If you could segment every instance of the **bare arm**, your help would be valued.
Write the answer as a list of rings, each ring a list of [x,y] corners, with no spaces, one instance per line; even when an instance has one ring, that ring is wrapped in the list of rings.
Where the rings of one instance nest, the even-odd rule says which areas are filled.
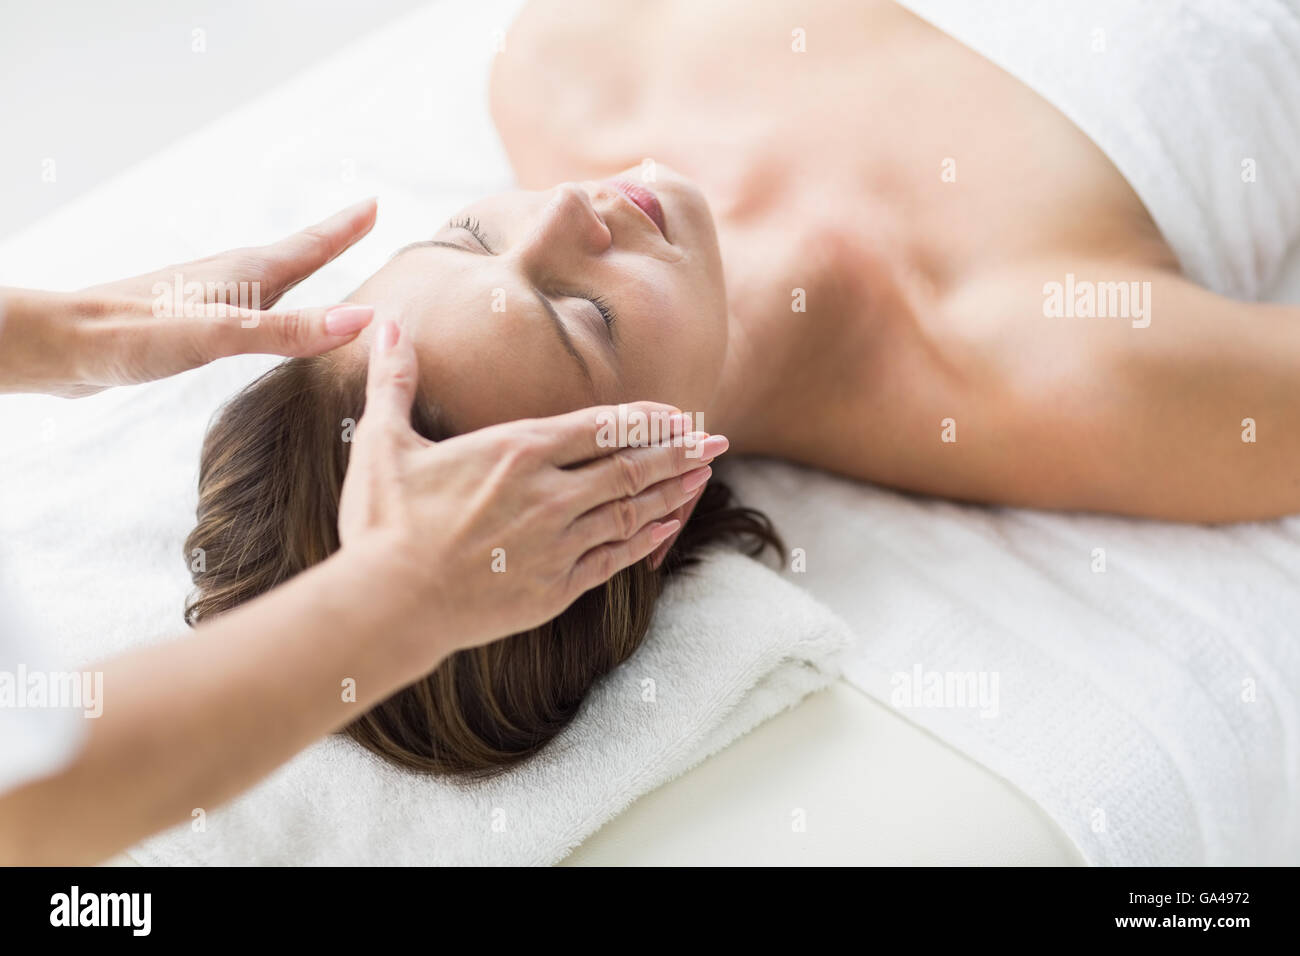
[[[942,312],[899,335],[887,362],[879,363],[880,386],[856,413],[870,431],[863,455],[850,463],[868,478],[910,490],[974,501],[1056,509],[1094,511],[1186,521],[1217,522],[1262,519],[1300,512],[1300,306],[1237,302],[1212,293],[1177,274],[1123,264],[1066,262],[1044,262],[971,285],[942,305]],[[1128,308],[1123,315],[1080,315],[1085,282],[1112,313],[1122,300],[1111,283],[1130,283]],[[1060,282],[1064,295],[1073,274],[1074,315],[1044,315],[1049,283]],[[944,419],[952,419],[956,441],[944,442]]]
[[[281,311],[266,311],[295,285],[350,247],[370,230],[377,214],[374,200],[344,210],[318,224],[267,246],[239,249],[74,293],[0,288],[0,392],[40,392],[78,398],[111,386],[156,380],[233,354],[317,355],[351,341],[372,320],[373,308],[350,305]]]

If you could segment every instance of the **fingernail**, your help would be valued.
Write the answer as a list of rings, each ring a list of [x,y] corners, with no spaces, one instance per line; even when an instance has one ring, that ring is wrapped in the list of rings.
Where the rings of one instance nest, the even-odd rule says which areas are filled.
[[[713,435],[703,441],[699,446],[699,456],[706,460],[711,459],[725,452],[729,448],[729,443],[726,437],[721,435]]]
[[[698,450],[705,439],[709,438],[709,433],[702,431],[693,431],[680,436],[674,442],[674,446],[683,447],[688,450],[688,457],[698,457]]]
[[[390,350],[397,343],[400,333],[400,329],[392,319],[383,319],[377,328],[374,346],[377,352],[384,353]]]
[[[651,532],[651,540],[652,544],[657,545],[661,543],[674,533],[680,528],[681,524],[680,520],[676,519],[661,523],[654,527]]]
[[[706,465],[705,467],[696,469],[686,474],[683,479],[682,485],[684,493],[691,493],[704,484],[712,474],[712,468]]]
[[[375,309],[371,306],[357,305],[337,306],[327,311],[324,320],[325,328],[328,333],[339,336],[352,334],[367,326],[373,317]]]

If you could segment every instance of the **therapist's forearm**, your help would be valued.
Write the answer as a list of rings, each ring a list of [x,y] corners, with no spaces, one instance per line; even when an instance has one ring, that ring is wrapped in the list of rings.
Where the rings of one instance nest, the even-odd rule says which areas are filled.
[[[77,329],[72,318],[94,311],[94,304],[88,297],[75,293],[61,293],[0,287],[0,393],[35,391],[49,391],[48,383],[65,380],[72,371],[77,350],[72,345]]]
[[[95,863],[170,825],[190,819],[193,809],[208,811],[247,788],[309,744],[345,725],[376,703],[435,667],[443,655],[443,638],[378,550],[345,550],[278,589],[201,627],[191,636],[115,659],[104,665],[103,715],[90,721],[87,742],[73,763],[62,771],[0,797],[0,864]],[[355,702],[344,701],[344,681],[355,681]]]

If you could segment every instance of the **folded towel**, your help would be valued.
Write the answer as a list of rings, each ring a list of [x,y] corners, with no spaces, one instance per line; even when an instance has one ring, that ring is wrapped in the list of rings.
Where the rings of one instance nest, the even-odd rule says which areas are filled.
[[[572,725],[535,759],[496,778],[460,784],[394,769],[345,738],[335,737],[315,745],[255,789],[208,817],[204,833],[183,825],[136,848],[130,855],[148,864],[403,864],[542,865],[556,862],[639,796],[671,779],[834,677],[833,655],[848,639],[843,625],[814,600],[747,557],[719,552],[692,574],[666,589],[650,634],[635,656],[596,686]]]

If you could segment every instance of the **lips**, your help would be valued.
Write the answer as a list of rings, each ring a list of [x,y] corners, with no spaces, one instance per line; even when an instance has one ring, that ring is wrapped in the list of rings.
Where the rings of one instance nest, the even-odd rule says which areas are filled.
[[[623,179],[613,179],[606,181],[609,185],[623,193],[629,200],[646,214],[660,232],[666,239],[666,229],[663,209],[656,195],[646,187]]]

